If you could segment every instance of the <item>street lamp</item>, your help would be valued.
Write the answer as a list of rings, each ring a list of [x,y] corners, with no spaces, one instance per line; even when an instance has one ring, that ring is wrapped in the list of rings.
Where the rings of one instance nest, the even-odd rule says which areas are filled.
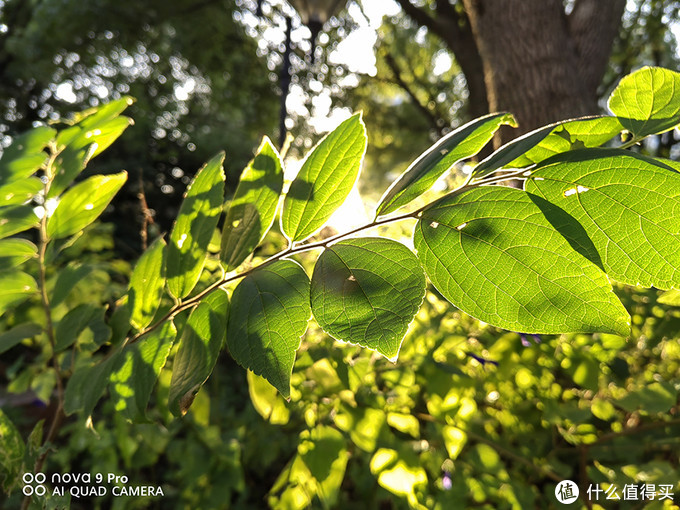
[[[315,57],[314,53],[317,37],[323,26],[331,17],[339,12],[348,0],[288,0],[300,15],[304,24],[308,27],[311,33],[311,60],[314,64]]]

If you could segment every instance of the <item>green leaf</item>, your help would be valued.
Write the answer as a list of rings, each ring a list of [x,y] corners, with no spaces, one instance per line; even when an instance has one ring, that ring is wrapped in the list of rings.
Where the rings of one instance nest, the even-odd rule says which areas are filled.
[[[587,149],[560,155],[545,161],[534,171],[525,186],[527,191],[537,194],[564,210],[582,225],[598,254],[597,262],[610,277],[627,284],[666,289],[680,285],[680,174],[653,160],[620,149]]]
[[[358,176],[365,151],[367,141],[365,127],[359,112],[341,123],[336,129],[324,137],[307,156],[297,176],[292,183],[284,201],[283,211],[281,221],[282,230],[291,241],[300,241],[310,236],[323,226],[330,217],[342,204],[352,189]]]
[[[335,508],[349,457],[346,440],[340,431],[327,425],[320,425],[309,431],[304,431],[300,436],[300,442],[298,446],[298,454],[310,473],[315,484],[315,491],[322,504],[323,508]]]
[[[135,101],[131,98],[126,96],[113,102],[87,110],[76,115],[76,119],[81,122],[60,132],[57,138],[57,145],[63,149],[55,161],[55,177],[52,183],[48,194],[48,198],[56,196],[69,186],[90,160],[108,147],[133,123],[132,119],[125,117],[119,117],[120,113]]]
[[[47,233],[50,238],[60,238],[69,236],[80,231],[95,220],[104,210],[126,181],[127,173],[123,171],[117,174],[105,175],[96,175],[77,184],[63,195],[52,215],[47,222]]]
[[[310,282],[303,268],[293,260],[280,260],[267,265],[248,275],[238,285],[233,293],[227,331],[227,345],[232,356],[240,365],[265,378],[287,398],[290,396],[290,381],[296,352],[300,345],[301,337],[307,329],[307,323],[311,315],[309,300]]]
[[[122,351],[118,350],[106,358],[97,362],[88,361],[76,367],[67,384],[64,395],[64,412],[68,415],[78,412],[83,412],[84,416],[90,416],[95,407],[105,390],[111,375],[119,366],[123,360]]]
[[[17,205],[23,204],[30,200],[44,188],[43,183],[36,177],[29,177],[24,179],[16,180],[7,184],[0,186],[0,203],[2,206]]]
[[[492,139],[494,134],[501,125],[517,126],[515,119],[511,114],[503,113],[494,113],[471,121],[443,137],[414,161],[407,169],[390,187],[383,196],[377,209],[376,216],[388,214],[407,204],[432,187],[439,177],[456,163],[464,159],[474,156]]]
[[[211,374],[215,366],[220,351],[224,345],[227,326],[227,319],[229,308],[228,295],[222,290],[218,289],[201,302],[192,312],[183,330],[178,350],[174,359],[169,394],[169,409],[176,416],[183,416],[187,412],[200,388]]]
[[[54,137],[57,132],[53,129],[45,126],[41,126],[16,136],[10,146],[3,150],[2,157],[0,160],[0,185],[2,185],[31,176],[47,159],[47,155],[43,150]]]
[[[72,263],[60,270],[57,277],[50,299],[50,304],[53,308],[62,303],[70,293],[78,282],[90,274],[94,270],[94,266],[85,264]]]
[[[90,304],[80,304],[64,315],[57,325],[55,332],[55,352],[59,352],[71,346],[77,340],[80,335],[90,324],[97,316],[102,309],[96,307]]]
[[[165,241],[159,237],[142,255],[138,261],[131,276],[129,288],[129,307],[131,311],[131,323],[138,331],[149,325],[160,305],[165,281]]]
[[[21,232],[30,228],[38,226],[39,220],[31,205],[22,205],[3,208],[0,208],[0,239],[4,238],[17,233]]]
[[[135,343],[126,347],[120,367],[111,374],[109,386],[116,412],[122,412],[129,420],[137,422],[146,421],[146,407],[161,370],[165,364],[171,348],[177,335],[177,331],[172,321],[168,320],[160,327]]]
[[[425,277],[416,256],[401,243],[383,238],[357,238],[338,242],[326,248],[316,262],[311,283],[311,306],[315,319],[325,332],[337,339],[375,350],[392,361],[396,361],[402,341],[423,300],[425,293]]]
[[[473,169],[472,176],[478,178],[488,175],[506,166],[536,146],[548,136],[556,126],[552,124],[530,132],[509,142],[501,147],[482,161]]]
[[[283,174],[281,161],[278,153],[268,138],[264,137],[255,157],[244,170],[227,214],[222,235],[221,258],[228,272],[236,269],[257,247],[270,229],[274,219],[283,184]]]
[[[13,487],[19,483],[23,468],[23,463],[25,451],[25,445],[20,434],[15,426],[5,413],[0,408],[0,485],[6,493],[10,492]]]
[[[16,238],[0,240],[0,272],[17,267],[27,260],[37,256],[37,246],[28,240]]]
[[[276,425],[284,425],[288,423],[290,415],[290,411],[280,393],[265,379],[255,374],[251,371],[247,371],[247,378],[250,398],[254,408],[262,417],[270,423]]]
[[[37,292],[37,284],[32,276],[21,271],[7,271],[0,273],[0,314],[9,308],[22,302],[32,295]]]
[[[18,344],[25,339],[34,337],[43,331],[42,327],[34,323],[29,322],[27,323],[23,323],[13,327],[13,328],[0,334],[0,355]]]
[[[414,242],[418,256],[433,284],[451,303],[472,316],[493,325],[514,331],[532,333],[591,332],[599,331],[625,335],[629,333],[630,319],[626,311],[613,293],[607,276],[594,264],[572,248],[567,240],[553,227],[544,214],[550,215],[554,222],[568,222],[569,218],[550,204],[521,190],[498,186],[477,188],[443,199],[424,212],[415,229]],[[563,225],[563,230],[576,228],[572,221]]]
[[[608,101],[608,107],[619,119],[623,127],[633,134],[636,140],[652,134],[662,133],[672,129],[680,124],[680,73],[658,67],[644,67],[639,70],[624,77],[612,93]]]
[[[542,161],[554,155],[581,148],[599,147],[609,141],[620,133],[623,129],[620,121],[617,117],[605,116],[577,119],[560,123],[551,131],[549,135],[528,151],[504,166],[507,167],[526,167]]]
[[[225,177],[222,167],[225,153],[220,153],[202,167],[187,190],[176,221],[170,235],[167,258],[167,284],[169,293],[174,297],[180,299],[186,297],[197,283],[204,266],[208,247],[222,210]]]
[[[657,301],[662,304],[679,307],[680,305],[680,290],[675,289],[671,290],[662,293],[659,297]]]

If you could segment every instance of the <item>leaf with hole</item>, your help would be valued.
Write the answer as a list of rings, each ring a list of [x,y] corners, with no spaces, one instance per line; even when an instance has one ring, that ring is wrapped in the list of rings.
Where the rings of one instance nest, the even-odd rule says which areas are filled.
[[[281,222],[282,230],[291,241],[300,241],[310,236],[320,229],[345,200],[353,187],[357,179],[366,149],[367,140],[365,127],[360,114],[356,114],[343,122],[333,131],[324,137],[307,156],[297,176],[293,181],[285,197]]]
[[[327,247],[317,260],[311,282],[311,306],[314,317],[323,330],[338,340],[360,345],[375,350],[392,361],[396,361],[402,341],[423,300],[425,293],[425,275],[415,255],[403,244],[387,239],[374,237],[351,239],[339,242]]]
[[[534,171],[525,186],[527,191],[539,195],[568,213],[580,223],[590,239],[598,255],[596,261],[611,278],[627,284],[665,289],[680,288],[680,175],[660,162],[618,149],[586,149],[557,156],[545,161]]]
[[[221,259],[227,271],[235,270],[258,246],[272,225],[283,186],[283,172],[280,156],[268,138],[264,137],[255,157],[244,170],[226,216],[222,235],[221,252]]]
[[[169,394],[169,409],[176,416],[182,416],[187,412],[200,388],[211,374],[215,366],[220,351],[224,345],[227,325],[227,318],[229,311],[229,303],[227,294],[219,288],[202,301],[192,312],[182,332],[178,350],[174,359]]]
[[[123,171],[117,174],[105,175],[96,175],[77,184],[61,197],[57,206],[47,222],[47,235],[51,238],[60,238],[69,236],[79,232],[98,218],[116,194],[127,180],[127,173]]]
[[[414,161],[407,169],[388,189],[381,200],[377,209],[377,215],[385,215],[407,204],[431,188],[438,179],[457,162],[475,155],[491,140],[501,125],[508,125],[516,127],[516,122],[512,114],[502,113],[494,113],[471,121],[443,137]]]
[[[290,395],[290,379],[297,351],[311,315],[309,300],[310,282],[303,268],[297,263],[291,260],[280,260],[269,264],[247,275],[236,288],[232,296],[227,332],[227,344],[232,357],[242,366],[267,379],[287,399]]]
[[[186,192],[176,221],[170,236],[167,252],[167,284],[169,293],[174,297],[180,299],[186,297],[198,282],[206,260],[208,247],[222,210],[225,177],[222,167],[224,154],[220,153],[209,161],[199,171]]]
[[[441,200],[433,207],[424,211],[415,228],[414,241],[418,256],[430,280],[446,299],[471,316],[498,327],[525,333],[605,332],[627,336],[630,328],[630,319],[626,310],[617,299],[605,274],[571,245],[545,216],[553,216],[553,221],[585,243],[575,221],[549,203],[521,190],[498,186],[476,188]]]

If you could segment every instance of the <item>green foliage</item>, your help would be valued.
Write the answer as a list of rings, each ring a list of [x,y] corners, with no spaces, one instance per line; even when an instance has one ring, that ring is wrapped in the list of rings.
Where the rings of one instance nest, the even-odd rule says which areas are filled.
[[[296,178],[292,183],[284,201],[281,222],[282,230],[292,242],[304,240],[321,228],[348,196],[358,176],[366,149],[367,138],[365,128],[360,114],[356,114],[342,123],[332,132],[323,139],[319,143],[307,156]]]
[[[265,139],[247,169],[227,213],[222,233],[217,230],[224,199],[223,154],[213,157],[193,179],[168,242],[160,235],[133,265],[104,258],[110,240],[97,218],[126,180],[126,174],[96,175],[74,182],[86,163],[130,124],[121,114],[129,100],[84,112],[59,133],[39,128],[19,140],[30,148],[9,149],[2,158],[3,184],[35,195],[0,206],[0,231],[3,235],[0,280],[0,351],[12,357],[10,392],[32,391],[43,402],[56,401],[55,424],[62,412],[75,416],[65,427],[91,426],[104,408],[115,417],[113,428],[103,430],[115,458],[140,468],[154,463],[161,455],[182,466],[177,476],[200,473],[172,497],[192,507],[216,508],[246,492],[241,466],[267,473],[271,507],[347,506],[346,478],[353,480],[353,497],[373,509],[392,494],[412,508],[451,508],[480,504],[537,507],[545,477],[553,481],[571,476],[577,466],[552,443],[554,437],[583,460],[608,441],[629,445],[622,425],[655,416],[664,430],[678,424],[668,417],[677,407],[678,311],[660,308],[653,292],[620,287],[612,282],[678,291],[680,182],[674,166],[627,151],[643,136],[680,124],[674,72],[644,68],[619,85],[609,104],[645,93],[644,107],[620,117],[572,120],[545,127],[503,146],[474,168],[459,189],[441,191],[415,211],[387,215],[423,194],[459,160],[473,156],[511,116],[500,114],[474,121],[433,147],[414,163],[387,193],[374,220],[347,233],[307,240],[324,226],[355,185],[366,149],[366,134],[360,115],[350,117],[312,149],[284,197],[280,157]],[[211,414],[237,412],[212,401],[202,387],[221,377],[240,378],[241,397],[228,396],[242,406],[246,386],[256,409],[266,420],[295,429],[295,443],[280,438],[257,461],[248,455],[251,422],[239,414],[239,431],[211,428]],[[43,443],[39,425],[24,446],[17,427],[5,413],[0,415],[3,485],[10,491],[20,474],[43,464],[57,431],[53,427]],[[656,469],[640,450],[635,466],[610,452],[580,471],[599,484],[646,480],[655,469],[658,484],[673,468],[665,457]],[[381,236],[349,237],[402,220],[415,220],[413,251],[404,243]],[[200,439],[172,442],[188,419],[205,428]],[[210,471],[224,477],[223,493],[203,494],[200,489]],[[622,129],[637,128],[632,139],[615,149],[599,147]],[[225,344],[233,360],[251,372],[237,376],[220,354]],[[505,429],[529,443],[538,436],[535,447],[504,444]],[[267,236],[282,200],[281,226],[289,245],[275,232]],[[536,479],[522,479],[508,463],[519,458]],[[636,357],[629,335],[659,359]],[[522,333],[560,334],[530,344]],[[344,344],[324,346],[319,327]],[[521,181],[523,190],[497,185],[509,179]],[[658,303],[673,306],[675,292],[661,296]],[[399,365],[391,365],[355,345],[375,351]],[[436,289],[426,294],[426,274]],[[254,437],[269,443],[269,430]],[[141,507],[151,501],[142,497],[133,504]],[[53,462],[68,465],[56,452]]]

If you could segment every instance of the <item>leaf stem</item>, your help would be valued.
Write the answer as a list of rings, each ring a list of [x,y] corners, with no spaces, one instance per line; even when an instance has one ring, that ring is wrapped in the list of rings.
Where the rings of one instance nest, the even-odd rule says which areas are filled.
[[[199,304],[202,299],[220,287],[235,280],[245,277],[267,265],[288,256],[326,247],[334,242],[360,232],[391,223],[409,219],[418,219],[422,212],[444,199],[452,197],[470,189],[483,185],[496,183],[506,179],[521,178],[526,173],[527,169],[520,169],[503,176],[495,176],[471,182],[469,180],[458,188],[433,201],[428,203],[413,211],[394,216],[377,217],[368,223],[343,233],[332,236],[323,240],[305,244],[298,244],[292,243],[284,250],[270,257],[258,265],[237,274],[227,275],[212,284],[194,296],[174,306],[161,318],[141,331],[125,339],[121,348],[136,342],[149,333],[161,326],[164,322],[173,318],[180,313]]]

